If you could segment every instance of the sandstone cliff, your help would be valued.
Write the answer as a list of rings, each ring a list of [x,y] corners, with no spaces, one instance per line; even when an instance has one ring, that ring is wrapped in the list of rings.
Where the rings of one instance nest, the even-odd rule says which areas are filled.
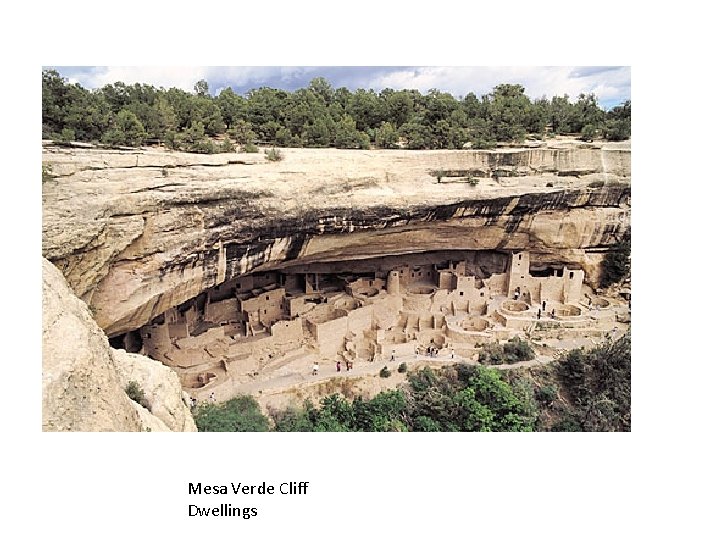
[[[532,251],[534,261],[572,262],[583,266],[590,281],[596,280],[603,250],[620,238],[630,223],[630,151],[626,144],[602,147],[547,148],[497,151],[395,151],[283,150],[286,159],[271,164],[258,154],[202,156],[154,151],[123,152],[45,149],[42,162],[51,167],[51,178],[43,184],[43,252],[64,274],[74,292],[88,303],[98,324],[111,336],[137,328],[170,308],[223,281],[254,270],[279,268],[289,263],[358,258],[442,249],[522,249]],[[476,186],[462,180],[463,174],[477,177]]]
[[[196,431],[193,420],[181,397],[179,380],[171,370],[148,358],[111,350],[105,335],[95,322],[86,304],[75,296],[56,267],[43,258],[43,381],[42,385],[43,403],[42,419],[44,431],[144,431],[148,428],[153,431]],[[131,378],[140,384],[152,406],[153,414],[128,398],[123,388]]]
[[[197,431],[190,411],[184,399],[179,379],[173,370],[160,363],[140,354],[131,354],[124,351],[110,349],[124,388],[130,381],[136,381],[142,389],[148,402],[150,413],[171,431]]]

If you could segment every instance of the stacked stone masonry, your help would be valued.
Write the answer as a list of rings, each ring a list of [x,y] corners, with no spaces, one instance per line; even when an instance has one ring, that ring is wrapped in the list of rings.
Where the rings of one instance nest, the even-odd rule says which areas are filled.
[[[460,251],[454,259],[447,251],[410,256],[385,257],[374,260],[320,263],[246,275],[215,286],[183,304],[170,309],[137,331],[114,338],[122,347],[134,348],[176,370],[186,390],[200,398],[223,386],[225,394],[232,393],[232,388],[261,378],[299,360],[306,363],[312,357],[326,363],[388,361],[400,355],[424,353],[431,349],[450,349],[460,357],[471,357],[477,344],[496,341],[549,322],[560,327],[589,326],[596,317],[589,314],[610,304],[604,299],[596,299],[595,306],[588,304],[583,288],[584,270],[563,265],[533,265],[529,252]]]

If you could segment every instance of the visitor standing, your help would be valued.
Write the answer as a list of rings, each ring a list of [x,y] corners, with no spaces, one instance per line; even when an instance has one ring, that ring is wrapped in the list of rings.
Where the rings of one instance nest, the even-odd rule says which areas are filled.
[[[315,362],[314,363],[312,369],[312,375],[314,376],[318,375],[319,369],[319,365],[317,361]]]
[[[339,372],[341,371],[341,362],[338,360],[336,363],[336,371]]]

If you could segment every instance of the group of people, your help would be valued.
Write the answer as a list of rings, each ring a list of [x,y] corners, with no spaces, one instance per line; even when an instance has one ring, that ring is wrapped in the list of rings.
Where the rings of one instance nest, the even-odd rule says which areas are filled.
[[[353,362],[351,361],[346,360],[345,362],[346,366],[346,371],[350,371],[353,367]],[[341,362],[338,360],[336,363],[336,371],[339,372],[341,371]]]
[[[316,377],[319,373],[319,365],[318,361],[314,361],[312,368],[312,375]],[[345,363],[346,367],[346,371],[352,370],[354,365],[352,361],[346,360]],[[341,361],[338,360],[336,363],[336,371],[339,372],[341,371]]]
[[[195,409],[196,406],[197,408],[198,403],[198,399],[192,396],[189,396],[189,405],[191,409]],[[214,391],[209,394],[208,399],[209,403],[215,403],[216,401],[216,396]]]
[[[537,319],[540,320],[541,318],[542,313],[546,311],[546,305],[547,305],[545,300],[543,300],[541,306],[542,307],[538,309],[537,315]],[[555,309],[552,309],[551,313],[550,315],[551,319],[555,319]]]

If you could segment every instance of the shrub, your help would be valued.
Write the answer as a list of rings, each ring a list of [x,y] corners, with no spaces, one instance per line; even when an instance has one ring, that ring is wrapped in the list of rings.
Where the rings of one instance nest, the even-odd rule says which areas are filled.
[[[516,337],[503,345],[495,343],[488,344],[476,345],[480,350],[478,360],[482,364],[496,365],[509,363],[510,364],[526,360],[530,360],[535,357],[535,353],[528,342]]]
[[[468,180],[468,184],[469,182],[470,186],[475,187],[478,185],[479,181],[476,177],[469,177]]]
[[[236,152],[236,148],[234,144],[230,139],[226,138],[225,138],[219,147],[220,151],[224,153],[234,153]]]
[[[631,340],[629,333],[618,340],[587,351],[575,349],[567,353],[564,360],[553,365],[563,390],[563,396],[568,395],[572,414],[566,423],[571,424],[571,428],[561,425],[552,427],[553,431],[563,430],[604,431],[629,431],[631,414]]]
[[[244,152],[247,153],[259,153],[259,149],[255,144],[251,143],[246,143],[244,146]]]
[[[553,183],[552,182],[548,182],[546,185],[546,187],[553,187]]]
[[[148,401],[145,396],[144,391],[136,381],[131,381],[126,385],[125,391],[128,397],[145,408],[149,410],[150,406]]]
[[[275,148],[272,148],[268,150],[265,150],[265,158],[269,161],[275,162],[276,161],[281,161],[284,157],[284,156],[280,151]]]
[[[534,359],[535,353],[528,342],[520,339],[519,337],[514,337],[503,345],[503,351],[507,362],[512,363]]]
[[[595,180],[597,181],[592,181],[589,185],[589,187],[594,188],[604,187],[604,181]]]
[[[592,142],[598,129],[594,125],[590,124],[586,124],[588,125],[583,126],[582,131],[581,129],[580,139],[587,142]]]
[[[399,366],[398,368],[398,372],[401,373],[406,373],[408,368],[406,362],[402,362]]]
[[[252,396],[244,395],[220,404],[204,403],[198,407],[193,412],[198,431],[215,432],[237,432],[246,431],[251,432],[268,431],[270,427],[269,419],[264,416],[257,402]]]
[[[186,149],[191,152],[203,154],[214,154],[219,152],[219,148],[212,140],[207,137],[204,137],[189,144],[191,145]]]
[[[475,346],[480,349],[478,358],[478,362],[482,364],[487,364],[496,365],[504,363],[504,355],[502,347],[498,344],[492,343],[490,344],[479,344]]]
[[[385,378],[386,378],[390,377],[391,373],[388,369],[387,366],[384,366],[380,371],[380,377]]]
[[[630,118],[620,120],[609,120],[603,128],[603,136],[610,141],[621,141],[630,138],[631,132]]]
[[[68,142],[75,141],[76,137],[75,130],[69,127],[64,127],[66,128],[63,128],[59,137],[62,142]]]
[[[53,178],[52,173],[52,166],[49,164],[43,164],[42,167],[42,181],[43,183],[52,179]]]
[[[554,401],[557,397],[557,387],[553,385],[547,385],[535,389],[535,397],[538,402],[546,406],[550,406]]]
[[[601,274],[600,285],[604,288],[616,283],[620,282],[630,273],[630,237],[627,233],[623,240],[606,253],[601,264]]]

